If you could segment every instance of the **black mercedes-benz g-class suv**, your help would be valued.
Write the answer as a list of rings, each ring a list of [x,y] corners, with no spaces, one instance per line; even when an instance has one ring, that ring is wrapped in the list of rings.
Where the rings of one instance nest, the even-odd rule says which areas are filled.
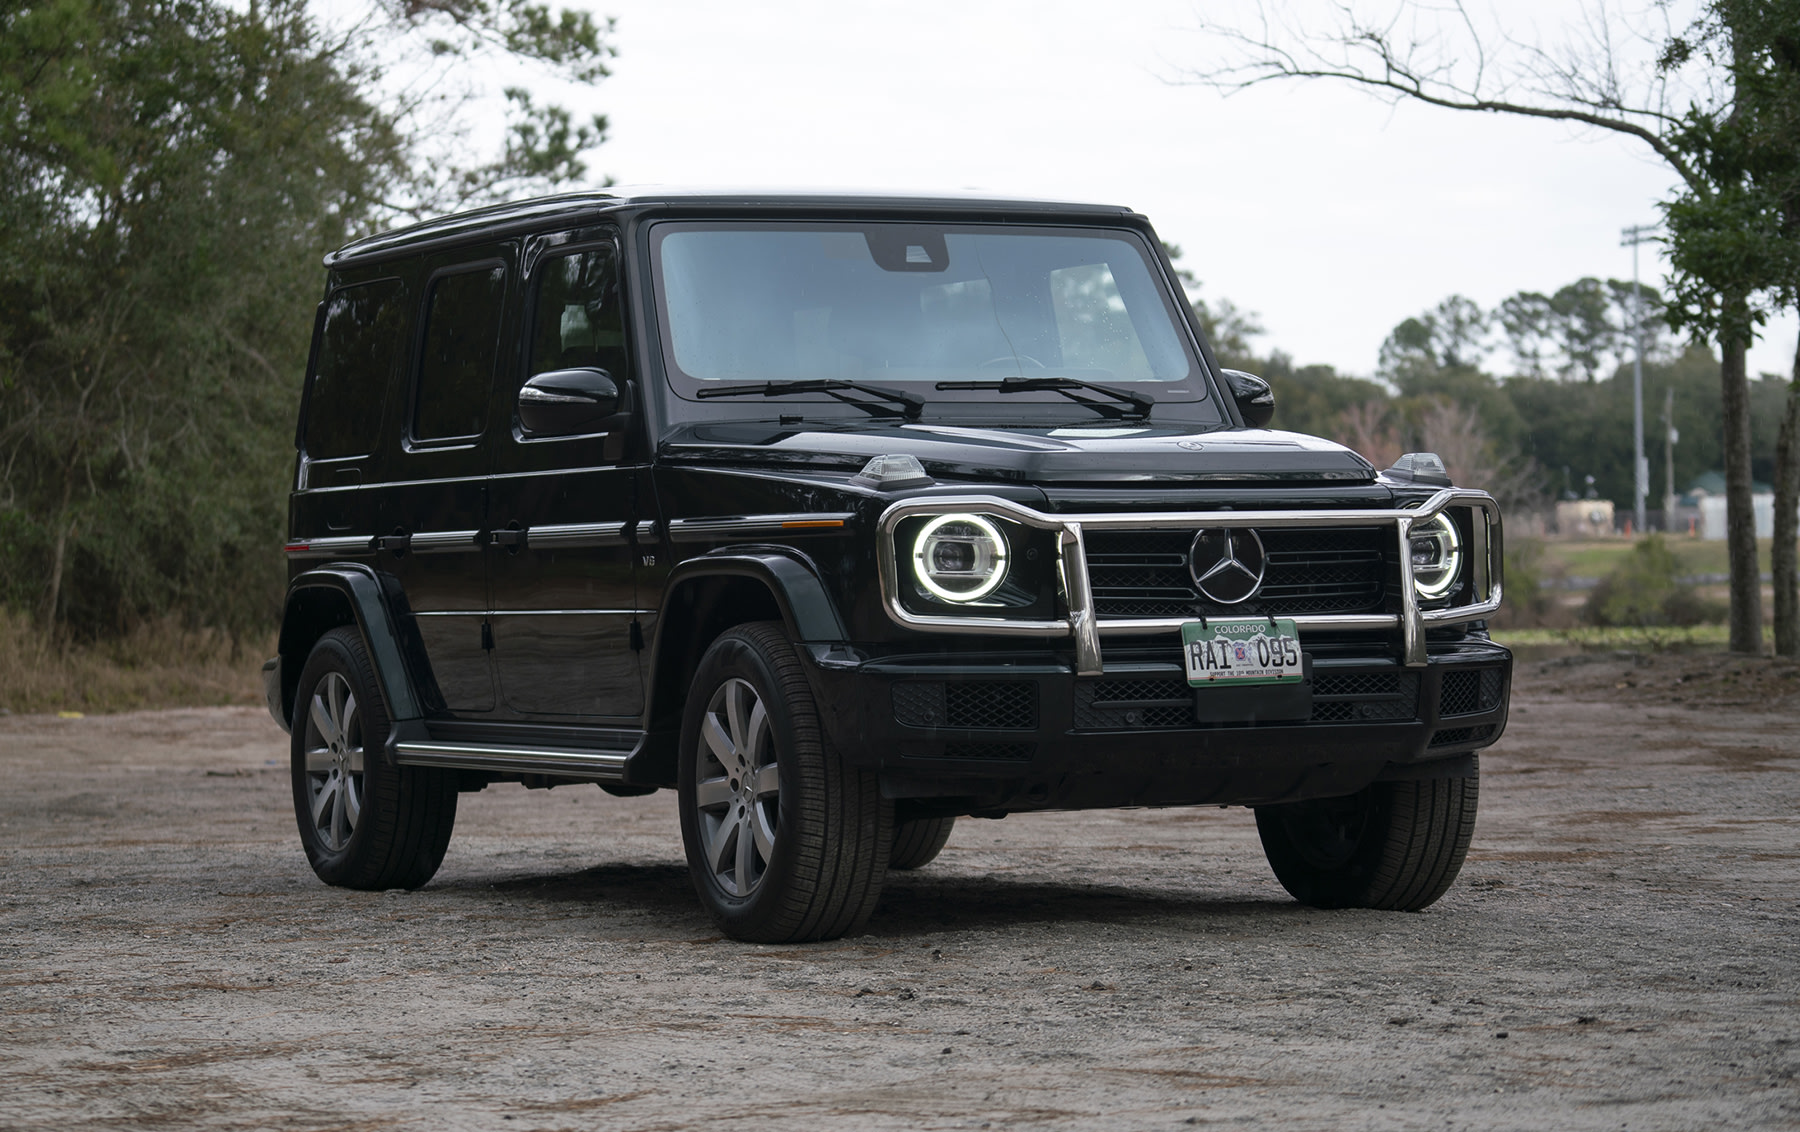
[[[625,191],[559,196],[473,212],[362,240],[329,255],[299,419],[286,553],[292,568],[278,655],[264,667],[270,710],[292,736],[292,784],[302,844],[322,880],[359,888],[424,885],[444,857],[460,790],[590,782],[621,796],[673,787],[699,898],[728,934],[750,940],[828,939],[864,924],[888,871],[931,861],[959,816],[1126,806],[1249,805],[1276,876],[1298,900],[1324,907],[1420,908],[1441,896],[1459,870],[1476,815],[1477,755],[1505,726],[1511,659],[1484,628],[1501,601],[1501,519],[1489,495],[1452,486],[1435,456],[1414,453],[1383,472],[1339,444],[1265,429],[1275,406],[1265,382],[1218,366],[1146,219],[1122,208],[1009,200]]]

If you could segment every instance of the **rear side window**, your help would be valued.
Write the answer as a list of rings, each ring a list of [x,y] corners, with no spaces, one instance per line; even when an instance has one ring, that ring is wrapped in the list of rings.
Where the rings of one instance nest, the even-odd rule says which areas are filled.
[[[390,279],[338,289],[328,296],[319,352],[307,397],[304,430],[305,453],[311,458],[322,459],[368,455],[375,448],[383,401],[401,343],[404,312],[400,280]]]
[[[427,310],[424,341],[415,393],[412,435],[415,440],[469,439],[480,435],[484,430],[499,341],[505,282],[504,267],[484,265],[477,268],[438,277],[432,284]]]
[[[533,375],[553,370],[583,367],[603,368],[619,381],[627,379],[624,339],[614,250],[607,246],[548,258],[537,268],[538,284],[530,358],[530,371]]]

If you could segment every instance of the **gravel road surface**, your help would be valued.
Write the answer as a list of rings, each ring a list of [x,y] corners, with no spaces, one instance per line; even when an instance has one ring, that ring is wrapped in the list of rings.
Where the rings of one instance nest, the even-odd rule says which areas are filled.
[[[1248,810],[1128,811],[962,821],[937,864],[893,877],[867,934],[819,946],[747,946],[723,940],[699,911],[685,872],[672,796],[619,800],[588,786],[465,794],[445,867],[422,892],[370,894],[324,888],[305,865],[293,826],[283,737],[259,710],[224,708],[78,718],[0,717],[0,1129],[265,1129],[1059,1128],[1702,1129],[1800,1126],[1800,668],[1700,655],[1580,657],[1522,665],[1509,733],[1485,758],[1481,820],[1461,881],[1424,913],[1316,912],[1292,903],[1267,872]]]

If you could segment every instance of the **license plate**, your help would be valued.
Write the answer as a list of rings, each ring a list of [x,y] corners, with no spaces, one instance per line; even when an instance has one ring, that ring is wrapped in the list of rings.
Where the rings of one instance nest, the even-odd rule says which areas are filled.
[[[1182,626],[1183,651],[1187,678],[1190,686],[1243,685],[1294,683],[1303,680],[1304,664],[1294,620],[1261,618],[1256,620],[1188,622]]]

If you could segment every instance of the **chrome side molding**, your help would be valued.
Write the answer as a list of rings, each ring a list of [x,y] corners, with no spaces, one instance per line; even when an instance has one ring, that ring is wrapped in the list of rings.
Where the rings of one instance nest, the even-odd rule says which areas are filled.
[[[800,535],[841,533],[855,517],[853,513],[793,513],[752,516],[730,516],[671,520],[668,524],[668,536],[674,542],[690,542],[742,538],[759,538],[774,534],[789,537]]]

